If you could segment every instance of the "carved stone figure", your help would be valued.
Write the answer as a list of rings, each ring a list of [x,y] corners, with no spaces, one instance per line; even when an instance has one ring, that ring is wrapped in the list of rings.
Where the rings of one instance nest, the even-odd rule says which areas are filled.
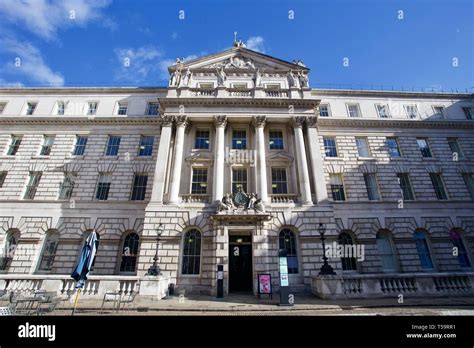
[[[248,202],[246,207],[247,211],[249,209],[254,209],[254,205],[257,200],[257,195],[255,193],[251,193],[250,195],[249,193]]]
[[[287,74],[288,84],[290,88],[296,86],[296,80],[294,75],[292,71],[290,70]]]
[[[226,79],[226,74],[223,67],[221,66],[220,68],[216,69],[217,71],[217,78],[218,86],[224,86],[224,83]]]
[[[300,82],[300,87],[304,88],[309,87],[309,83],[307,74],[306,74],[301,71],[298,74],[299,84]]]
[[[192,74],[190,70],[188,69],[187,69],[182,79],[181,80],[180,86],[189,86]]]
[[[254,204],[253,208],[256,213],[265,213],[265,208],[263,203],[261,199],[257,199]]]
[[[180,82],[181,78],[181,71],[178,69],[176,69],[171,75],[170,77],[169,86],[178,86]]]
[[[249,59],[247,59],[246,63],[245,61],[245,66],[248,67],[255,69],[256,68],[253,62]]]
[[[218,201],[217,211],[219,212],[231,210],[236,209],[236,208],[233,202],[230,194],[226,194],[222,199],[221,201]]]
[[[255,86],[256,87],[261,86],[261,74],[260,69],[257,69],[255,76],[255,82],[254,80]]]

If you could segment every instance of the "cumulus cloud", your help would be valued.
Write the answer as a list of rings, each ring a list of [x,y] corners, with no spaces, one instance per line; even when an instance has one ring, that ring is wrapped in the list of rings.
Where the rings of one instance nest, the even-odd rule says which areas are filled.
[[[0,1],[0,13],[4,21],[22,26],[34,34],[46,40],[52,40],[57,38],[57,32],[61,29],[75,26],[84,27],[90,22],[96,21],[105,27],[110,29],[114,29],[118,26],[112,19],[105,16],[103,10],[110,5],[111,0],[19,0],[15,1]]]
[[[120,68],[116,69],[115,78],[116,80],[127,81],[137,83],[146,81],[149,77],[158,76],[161,68],[160,63],[163,58],[163,54],[161,50],[153,46],[145,46],[137,48],[116,48],[114,51]]]
[[[4,74],[13,75],[21,75],[32,81],[49,86],[64,86],[64,77],[58,72],[53,71],[45,62],[40,51],[29,42],[24,41],[20,42],[11,37],[0,37],[0,50],[12,56],[12,60],[0,67],[0,71]],[[6,82],[4,84],[12,84]]]
[[[258,52],[265,53],[264,40],[264,38],[260,36],[251,36],[245,43],[247,49],[253,50]]]

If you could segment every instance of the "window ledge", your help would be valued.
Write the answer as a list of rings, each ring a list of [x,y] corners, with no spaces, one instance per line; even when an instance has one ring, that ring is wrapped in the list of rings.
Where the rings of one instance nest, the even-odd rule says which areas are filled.
[[[149,155],[151,156],[134,156],[134,158],[132,159],[137,160],[151,160],[153,157],[153,155]]]
[[[325,160],[334,161],[344,161],[345,159],[345,158],[340,156],[336,157],[329,157],[323,156],[324,161]]]
[[[373,157],[363,157],[357,156],[357,160],[366,161],[376,161],[377,159]]]
[[[425,161],[438,161],[438,159],[433,157],[422,157],[422,160]]]
[[[17,157],[14,155],[0,155],[0,159],[14,159]]]
[[[68,155],[67,154],[66,159],[84,159],[85,155]]]
[[[105,156],[102,156],[98,159],[103,160],[119,160],[120,156],[119,155],[113,156],[109,156],[103,155]]]
[[[394,157],[392,158],[391,156],[390,161],[403,161],[407,159],[403,157]]]
[[[34,155],[36,156],[31,156],[31,159],[49,159],[52,157],[49,155]]]

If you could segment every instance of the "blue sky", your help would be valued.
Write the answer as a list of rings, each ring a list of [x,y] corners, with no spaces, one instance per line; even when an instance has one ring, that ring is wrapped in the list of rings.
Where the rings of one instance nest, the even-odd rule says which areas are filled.
[[[163,86],[167,84],[166,67],[178,57],[191,58],[220,51],[232,45],[234,31],[251,48],[285,60],[302,59],[311,70],[310,82],[313,87],[358,87],[411,88],[432,87],[436,89],[474,89],[474,23],[474,2],[470,0],[288,0],[243,0],[94,0],[0,0],[0,86]],[[130,58],[130,66],[123,66],[126,58]]]

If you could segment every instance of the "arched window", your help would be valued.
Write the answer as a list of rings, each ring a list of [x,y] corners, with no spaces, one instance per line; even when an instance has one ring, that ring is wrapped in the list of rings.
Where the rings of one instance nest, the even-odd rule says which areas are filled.
[[[201,242],[201,234],[197,229],[193,229],[186,232],[185,235],[183,245],[182,273],[186,275],[195,275],[200,273]]]
[[[339,245],[341,245],[343,254],[341,257],[342,269],[344,271],[357,271],[357,267],[355,255],[355,248],[352,247],[354,243],[352,238],[350,234],[346,232],[341,232],[338,237]]]
[[[422,230],[416,230],[414,234],[416,245],[417,250],[421,263],[422,269],[427,270],[431,270],[434,268],[431,256],[426,232]]]
[[[123,241],[120,268],[120,272],[135,272],[136,270],[137,259],[139,246],[139,235],[134,232],[127,234]]]
[[[390,232],[386,230],[380,230],[376,236],[376,240],[379,253],[381,258],[382,264],[382,270],[385,272],[393,272],[397,271],[397,264],[394,251],[392,237]]]
[[[294,232],[289,229],[283,229],[279,234],[279,249],[285,249],[287,254],[288,274],[298,274],[298,259],[297,250],[296,237]]]
[[[0,270],[4,271],[8,269],[10,265],[17,247],[18,246],[18,242],[20,238],[20,232],[17,230],[11,230],[7,232],[5,240],[3,253],[0,257]]]
[[[450,232],[450,237],[453,244],[453,246],[457,248],[458,258],[461,267],[465,268],[469,268],[471,267],[471,263],[469,257],[468,252],[466,248],[462,237],[461,232],[459,229],[452,229]]]
[[[41,271],[51,271],[52,267],[56,253],[57,248],[59,239],[59,233],[56,231],[48,231],[46,237],[41,255],[38,270]]]

